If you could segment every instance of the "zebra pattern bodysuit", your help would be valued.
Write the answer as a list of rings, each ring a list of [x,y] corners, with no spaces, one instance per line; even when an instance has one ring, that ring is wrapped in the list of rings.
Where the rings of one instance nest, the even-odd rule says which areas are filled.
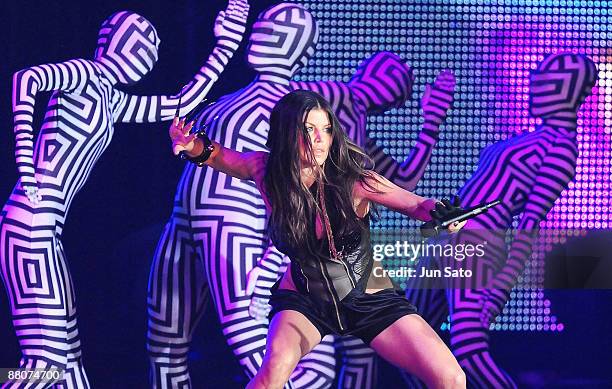
[[[0,254],[1,274],[8,294],[14,326],[22,353],[20,368],[65,369],[64,379],[56,383],[62,387],[90,387],[82,362],[80,340],[78,332],[74,290],[61,241],[62,232],[71,202],[87,180],[95,164],[111,141],[115,122],[153,122],[171,119],[177,109],[178,96],[136,96],[117,90],[115,84],[130,84],[136,82],[155,66],[160,41],[154,28],[145,18],[132,12],[122,11],[112,15],[102,24],[94,60],[75,59],[60,63],[35,66],[14,73],[13,104],[17,162],[20,178],[0,215]],[[181,112],[186,112],[196,106],[208,92],[237,48],[243,33],[248,6],[242,0],[231,0],[227,9],[217,28],[219,41],[208,60],[182,92]],[[43,91],[52,91],[43,124],[34,147],[33,114],[36,94]],[[45,387],[54,383],[34,382],[24,383],[8,382],[3,387]]]
[[[482,258],[467,258],[465,267],[472,270],[475,277],[467,280],[447,279],[440,289],[424,287],[419,279],[409,279],[407,297],[422,310],[422,316],[435,328],[439,328],[449,313],[451,322],[451,349],[466,373],[469,387],[490,388],[513,388],[517,385],[494,361],[489,350],[489,323],[500,313],[525,266],[525,262],[531,257],[531,249],[535,233],[556,200],[574,177],[578,155],[576,114],[585,97],[589,95],[597,77],[596,67],[586,56],[565,53],[550,55],[541,62],[530,77],[530,114],[543,119],[543,124],[534,131],[492,144],[481,152],[477,170],[459,191],[463,206],[468,207],[499,199],[503,202],[489,211],[470,220],[459,234],[451,238],[454,244],[477,244],[487,242],[486,256]],[[505,241],[506,231],[511,228],[514,217],[519,217],[517,231],[508,250]],[[455,265],[453,258],[433,258],[430,265],[439,268]],[[413,377],[408,377],[411,384],[420,385]]]

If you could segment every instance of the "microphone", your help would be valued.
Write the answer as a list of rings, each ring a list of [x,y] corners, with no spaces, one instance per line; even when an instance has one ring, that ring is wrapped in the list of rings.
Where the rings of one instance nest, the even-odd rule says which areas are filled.
[[[450,219],[441,221],[440,225],[436,225],[432,221],[422,224],[420,228],[422,237],[428,237],[437,236],[441,230],[445,230],[454,223],[468,220],[487,211],[491,208],[501,203],[501,200],[496,200],[479,205],[463,210],[460,214],[456,215]]]

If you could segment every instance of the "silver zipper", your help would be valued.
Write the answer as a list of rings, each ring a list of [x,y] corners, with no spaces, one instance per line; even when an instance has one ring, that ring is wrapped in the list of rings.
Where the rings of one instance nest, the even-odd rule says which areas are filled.
[[[322,260],[319,260],[319,263],[323,277],[324,278],[334,305],[338,323],[341,330],[344,330],[344,327],[343,327],[340,319],[338,307],[332,290],[329,281],[326,276],[325,273],[322,262]]]
[[[347,275],[351,284],[353,289],[356,287],[356,286],[351,276],[350,275],[348,267],[345,262],[341,260],[341,261],[344,266],[347,273]]]
[[[338,261],[343,265],[345,269],[350,282],[352,286],[352,288],[355,288],[356,286],[350,274],[347,264],[343,260],[339,258]],[[343,245],[343,249],[338,253],[341,257],[342,259],[343,255],[344,247]],[[330,260],[331,258],[331,252],[330,254]]]
[[[300,265],[299,267],[301,272],[306,282],[306,289],[309,294],[309,290],[308,279],[304,272],[302,267]]]

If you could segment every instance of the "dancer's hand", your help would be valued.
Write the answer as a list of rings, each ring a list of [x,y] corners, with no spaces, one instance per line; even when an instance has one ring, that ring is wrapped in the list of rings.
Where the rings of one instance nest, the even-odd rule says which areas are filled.
[[[235,52],[238,48],[246,30],[246,26],[249,8],[249,3],[245,0],[229,0],[228,5],[225,10],[219,12],[215,21],[214,34],[217,39],[217,45],[221,46],[226,49]]]
[[[170,127],[169,132],[170,137],[172,141],[172,149],[174,154],[177,155],[182,151],[185,151],[188,155],[194,150],[195,146],[195,140],[198,134],[191,134],[189,133],[194,124],[193,121],[185,125],[185,119],[180,119],[177,117],[175,117]]]
[[[272,307],[268,304],[271,293],[269,288],[259,286],[258,283],[266,271],[257,265],[247,274],[246,295],[251,297],[248,311],[250,316],[256,320],[268,323],[267,317]]]
[[[38,183],[35,176],[35,168],[32,155],[34,146],[33,129],[30,124],[24,124],[20,123],[15,125],[14,130],[16,143],[15,152],[15,156],[20,179],[20,185],[25,194],[30,202],[37,205],[41,199]]]
[[[436,78],[433,84],[428,84],[425,89],[425,92],[421,100],[421,104],[423,111],[424,119],[429,122],[439,126],[445,121],[448,112],[454,100],[454,93],[456,82],[454,75],[450,70],[443,70]]]
[[[29,201],[33,204],[37,204],[43,199],[39,191],[38,185],[35,179],[31,182],[26,182],[28,181],[23,179],[26,177],[22,177],[21,182],[21,186],[25,193]]]
[[[489,328],[496,318],[502,311],[505,305],[509,301],[510,294],[508,291],[501,289],[485,289],[481,298],[482,310],[480,315],[481,323],[485,328]]]

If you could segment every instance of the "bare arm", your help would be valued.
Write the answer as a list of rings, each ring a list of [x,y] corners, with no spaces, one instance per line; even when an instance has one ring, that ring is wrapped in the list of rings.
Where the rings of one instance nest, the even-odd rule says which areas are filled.
[[[225,147],[213,141],[215,149],[206,163],[208,166],[239,179],[254,180],[256,170],[261,169],[265,164],[265,152],[239,152]]]
[[[372,202],[380,204],[388,208],[413,218],[423,221],[429,221],[432,219],[429,212],[435,208],[436,200],[424,198],[406,190],[393,183],[384,177],[372,171],[368,171],[368,176],[364,182],[356,182],[353,193],[359,209],[364,202]]]

